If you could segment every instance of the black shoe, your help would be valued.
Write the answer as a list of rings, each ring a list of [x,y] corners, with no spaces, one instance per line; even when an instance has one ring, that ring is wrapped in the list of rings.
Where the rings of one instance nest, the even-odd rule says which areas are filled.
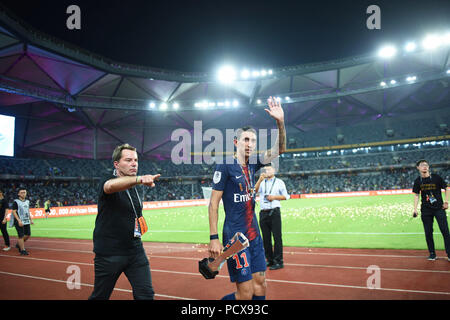
[[[20,248],[17,242],[15,246],[19,251],[20,253]]]
[[[20,255],[29,255],[29,254],[26,250],[22,250],[20,253]]]
[[[266,264],[267,267],[271,267],[275,264],[272,262],[271,262],[267,261]]]
[[[428,258],[429,261],[435,261],[437,258],[435,253],[431,253],[429,257]]]
[[[272,270],[277,270],[282,268],[285,266],[282,264],[277,263],[275,264],[268,269]]]

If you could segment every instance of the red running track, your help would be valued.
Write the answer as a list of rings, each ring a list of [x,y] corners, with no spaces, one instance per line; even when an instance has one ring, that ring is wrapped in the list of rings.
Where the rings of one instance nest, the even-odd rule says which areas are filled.
[[[450,300],[450,263],[442,250],[438,252],[438,261],[427,261],[427,252],[423,250],[375,250],[285,247],[284,252],[285,268],[278,270],[267,270],[267,299],[274,300],[441,300]],[[94,274],[92,240],[32,238],[25,244],[30,256],[20,256],[17,249],[12,248],[9,252],[0,251],[0,300],[48,300],[86,300],[93,290]],[[235,291],[235,286],[229,280],[226,264],[215,280],[205,280],[198,271],[198,261],[207,256],[206,245],[171,243],[157,243],[145,242],[144,246],[150,262],[153,284],[156,293],[155,299],[163,300],[172,299],[217,300],[229,293]],[[131,286],[123,274],[117,283],[111,299],[132,300]],[[67,282],[72,273],[70,267],[74,267],[80,270],[80,288],[71,288]],[[379,288],[367,288],[376,283],[370,280],[377,274],[379,275]],[[370,266],[374,266],[378,271],[374,274]]]

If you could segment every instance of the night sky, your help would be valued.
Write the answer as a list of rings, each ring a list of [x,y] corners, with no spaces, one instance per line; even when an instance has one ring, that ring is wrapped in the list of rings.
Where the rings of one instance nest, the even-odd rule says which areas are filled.
[[[402,46],[408,39],[421,40],[426,32],[450,30],[450,1],[441,0],[339,1],[214,1],[187,0],[181,1],[138,1],[134,0],[86,1],[71,0],[45,1],[31,1],[13,0],[0,2],[11,11],[36,29],[116,61],[171,70],[195,72],[213,72],[222,62],[230,62],[239,67],[272,68],[338,59],[375,52],[382,45],[388,41]],[[381,30],[369,30],[365,25],[369,16],[366,12],[367,6],[377,4],[381,10]],[[67,7],[74,4],[81,8],[81,30],[69,30],[66,26],[66,21],[69,16],[66,12]]]

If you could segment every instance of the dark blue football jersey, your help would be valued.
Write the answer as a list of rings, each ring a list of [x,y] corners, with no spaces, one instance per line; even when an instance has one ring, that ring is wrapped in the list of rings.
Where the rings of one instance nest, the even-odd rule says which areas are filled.
[[[225,217],[223,233],[224,242],[228,241],[237,232],[241,232],[251,241],[260,235],[259,228],[255,212],[255,193],[251,192],[256,183],[255,178],[255,174],[263,165],[258,159],[255,164],[251,162],[244,167],[240,165],[235,157],[232,164],[217,164],[214,173],[212,190],[223,191],[222,199],[225,212]]]

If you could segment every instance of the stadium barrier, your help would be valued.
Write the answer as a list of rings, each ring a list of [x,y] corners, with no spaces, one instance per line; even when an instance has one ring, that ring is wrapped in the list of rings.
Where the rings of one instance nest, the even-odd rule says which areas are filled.
[[[292,194],[291,199],[331,198],[336,197],[346,197],[369,196],[394,195],[405,194],[412,194],[412,189],[399,189],[397,190],[386,190],[366,191],[344,192],[327,193],[305,194]],[[204,206],[208,205],[209,201],[208,199],[196,199],[192,200],[181,200],[159,201],[143,202],[143,209],[146,210],[173,208],[200,206]],[[97,214],[97,205],[86,205],[82,206],[54,207],[50,208],[50,213],[48,217],[60,217],[71,216],[90,215]],[[45,218],[45,212],[44,208],[30,208],[30,214],[33,219]],[[7,220],[10,220],[11,209],[7,209]],[[259,201],[259,195],[255,200]]]

